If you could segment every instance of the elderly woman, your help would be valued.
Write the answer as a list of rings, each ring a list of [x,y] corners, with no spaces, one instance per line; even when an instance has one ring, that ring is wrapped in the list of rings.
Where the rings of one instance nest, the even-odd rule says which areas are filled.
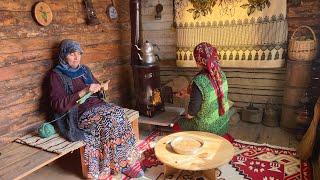
[[[220,135],[225,135],[228,129],[229,113],[228,114],[229,107],[227,95],[228,89],[227,80],[225,75],[221,69],[218,63],[219,59],[217,51],[211,44],[204,42],[196,46],[194,50],[194,57],[196,62],[199,67],[201,67],[201,71],[194,77],[189,87],[188,92],[184,91],[176,95],[179,97],[185,96],[190,93],[190,100],[188,108],[188,112],[185,118],[179,121],[177,126],[175,128],[180,128],[183,130],[190,130],[205,131],[214,133]]]
[[[83,140],[85,143],[85,162],[88,166],[88,178],[103,179],[112,174],[116,174],[120,172],[130,177],[138,177],[143,175],[138,159],[139,155],[136,146],[136,140],[130,124],[125,117],[124,111],[119,107],[109,103],[104,102],[100,97],[99,90],[108,90],[108,82],[104,84],[100,84],[93,75],[88,67],[80,64],[81,58],[83,52],[78,42],[69,39],[61,41],[58,59],[59,63],[53,70],[50,75],[50,100],[53,112],[55,113],[55,118],[62,118],[56,122],[62,136],[71,141]],[[94,94],[82,104],[78,104],[77,100],[90,92]]]

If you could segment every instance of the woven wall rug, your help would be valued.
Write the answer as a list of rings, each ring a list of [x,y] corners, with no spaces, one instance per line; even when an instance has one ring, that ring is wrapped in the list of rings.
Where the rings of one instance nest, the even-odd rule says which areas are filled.
[[[218,180],[239,180],[243,179],[256,180],[312,180],[312,168],[310,163],[300,161],[297,157],[295,149],[269,145],[267,144],[260,144],[238,140],[234,140],[233,144],[236,154],[230,162],[218,168],[216,172],[216,176]],[[153,149],[156,143],[161,137],[161,132],[153,132],[142,142],[138,146],[143,155],[141,161],[142,165],[145,169],[145,177],[139,179],[163,180],[161,179],[176,180],[203,180],[206,178],[200,177],[199,172],[185,171],[179,172],[173,176],[165,178],[163,172],[163,166],[161,162],[157,160]]]
[[[283,0],[269,0],[269,6],[256,11],[248,16],[248,10],[246,4],[251,0],[230,0],[218,1],[212,9],[211,13],[207,13],[205,16],[201,15],[197,18],[194,16],[197,11],[193,11],[195,7],[191,0],[175,0],[174,4],[177,36],[176,63],[178,67],[197,67],[193,57],[193,51],[195,46],[202,42],[208,42],[217,48],[220,58],[220,63],[222,67],[242,68],[279,68],[284,66],[287,46],[287,36],[288,32],[287,15],[287,2]]]

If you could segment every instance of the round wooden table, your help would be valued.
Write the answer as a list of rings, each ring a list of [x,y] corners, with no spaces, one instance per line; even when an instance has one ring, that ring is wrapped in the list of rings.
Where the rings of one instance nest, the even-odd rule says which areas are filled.
[[[180,170],[199,171],[203,174],[203,176],[210,180],[215,180],[215,168],[216,168],[230,161],[234,155],[234,149],[231,143],[222,137],[211,133],[206,132],[194,131],[187,131],[171,134],[164,137],[158,141],[155,147],[155,154],[158,159],[164,164],[164,172],[165,176],[172,175]],[[182,136],[194,137],[200,139],[204,142],[200,150],[196,153],[192,155],[184,155],[176,153],[171,147],[170,142],[177,137],[181,137]]]

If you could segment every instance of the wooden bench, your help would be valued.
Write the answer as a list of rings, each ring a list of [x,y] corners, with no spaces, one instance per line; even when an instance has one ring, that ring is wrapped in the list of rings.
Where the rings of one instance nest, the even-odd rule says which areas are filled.
[[[84,177],[87,177],[87,166],[83,162],[84,143],[80,141],[76,142],[69,142],[64,140],[64,142],[59,144],[64,144],[65,150],[59,153],[49,152],[48,151],[51,147],[42,146],[43,149],[33,147],[19,143],[15,142],[10,143],[0,148],[0,180],[5,180],[20,179],[28,175],[44,166],[65,155],[75,150],[80,149],[82,172]],[[128,119],[131,122],[133,130],[138,141],[139,135],[138,121],[139,115],[138,111],[133,110],[129,109],[125,109],[125,112]],[[59,136],[53,138],[58,138],[63,139]],[[44,140],[39,138],[37,141]],[[28,138],[28,135],[23,137]]]

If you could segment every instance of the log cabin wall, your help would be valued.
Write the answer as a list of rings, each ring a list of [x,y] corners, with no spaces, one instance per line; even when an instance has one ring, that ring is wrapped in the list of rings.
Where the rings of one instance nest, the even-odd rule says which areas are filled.
[[[141,0],[142,6],[141,19],[142,23],[142,37],[143,41],[149,40],[150,42],[155,43],[159,46],[160,52],[155,47],[155,53],[157,53],[162,61],[169,61],[167,60],[175,61],[176,55],[176,31],[173,27],[173,0]],[[155,16],[156,12],[155,7],[160,2],[163,6],[163,10],[161,14],[162,17],[161,20],[155,20]]]
[[[288,9],[287,13],[289,32],[289,37],[291,37],[293,31],[298,27],[304,25],[310,26],[315,32],[317,36],[319,43],[320,33],[320,19],[319,21],[320,15],[320,1],[318,0],[302,0],[302,4],[298,6],[295,6],[290,3],[288,3]]]
[[[33,6],[38,0],[17,1],[15,0],[5,0],[0,2],[0,120],[0,146],[18,136],[35,129],[42,122],[47,118],[48,103],[47,99],[47,73],[55,64],[55,55],[58,50],[58,45],[61,40],[68,38],[74,39],[80,42],[84,51],[82,62],[92,68],[93,73],[100,82],[111,78],[110,89],[110,101],[123,105],[130,102],[132,88],[130,76],[123,74],[131,74],[131,69],[129,60],[130,56],[130,31],[129,0],[115,0],[115,5],[118,11],[119,17],[118,21],[110,21],[106,15],[106,7],[112,2],[108,0],[93,0],[93,5],[101,24],[94,26],[90,26],[86,25],[86,13],[83,0],[44,0],[50,7],[53,13],[53,21],[49,26],[45,27],[38,25],[32,17],[31,11]]]
[[[144,0],[142,3],[142,26],[143,38],[162,45],[164,52],[160,50],[161,66],[161,80],[163,85],[178,76],[186,76],[189,80],[198,71],[194,68],[177,68],[175,65],[175,44],[176,36],[175,31],[172,25],[173,23],[172,11],[173,7],[172,0]],[[263,107],[268,100],[272,100],[273,103],[280,104],[282,103],[283,96],[286,79],[286,68],[270,69],[246,69],[224,68],[229,82],[229,96],[231,100],[235,102],[235,106],[240,108],[248,105],[248,103],[252,101],[255,105]],[[319,23],[320,13],[319,8],[320,4],[318,0],[303,0],[303,4],[299,6],[294,6],[290,3],[288,3],[288,13],[287,15],[289,27],[289,36],[290,38],[294,29],[302,25],[309,25],[314,29],[318,37],[320,28]],[[155,10],[155,5],[159,2],[164,6],[163,15],[161,20],[154,20]],[[171,50],[167,52],[164,46],[166,46]]]

